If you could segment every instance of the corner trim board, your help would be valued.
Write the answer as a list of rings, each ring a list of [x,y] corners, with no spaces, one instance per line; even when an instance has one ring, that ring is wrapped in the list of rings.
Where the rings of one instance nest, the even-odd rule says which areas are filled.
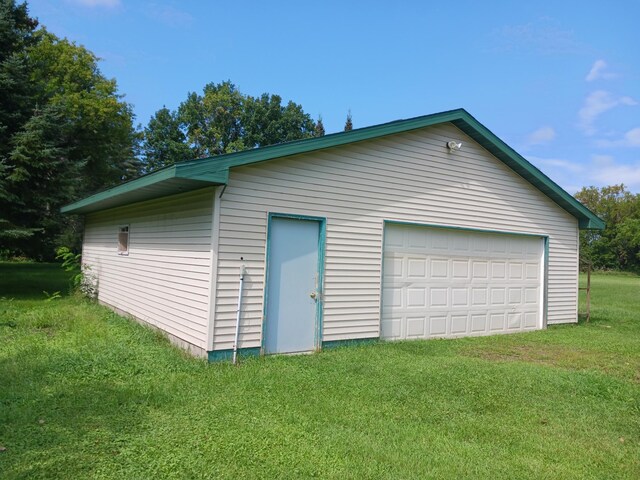
[[[209,302],[207,341],[207,350],[213,350],[214,344],[216,304],[217,304],[217,284],[219,238],[221,201],[221,192],[226,186],[219,186],[215,188],[212,197],[213,204],[211,238],[211,260]]]

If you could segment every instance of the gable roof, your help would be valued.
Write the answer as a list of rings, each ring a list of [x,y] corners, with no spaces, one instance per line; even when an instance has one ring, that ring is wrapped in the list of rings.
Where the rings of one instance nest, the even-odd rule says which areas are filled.
[[[350,131],[331,134],[320,137],[290,142],[223,155],[177,163],[67,205],[60,210],[64,213],[84,214],[213,185],[225,185],[228,181],[230,168],[296,155],[414,130],[438,124],[450,122],[473,139],[484,148],[577,219],[581,229],[604,229],[604,222],[479,122],[463,108],[444,112],[362,128]]]

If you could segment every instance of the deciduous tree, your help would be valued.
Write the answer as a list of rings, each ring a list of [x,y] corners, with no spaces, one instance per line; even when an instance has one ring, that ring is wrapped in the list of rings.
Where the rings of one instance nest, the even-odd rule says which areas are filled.
[[[142,148],[142,154],[145,171],[152,171],[177,162],[194,158],[195,154],[186,142],[186,136],[181,128],[180,121],[175,112],[171,112],[168,108],[164,107],[155,113],[144,130],[144,138]]]
[[[191,92],[174,113],[165,108],[156,113],[144,131],[143,152],[147,170],[151,170],[161,166],[169,165],[189,157],[194,158],[207,157],[290,141],[312,137],[315,131],[316,125],[309,115],[305,113],[301,105],[291,101],[284,105],[279,95],[265,93],[257,97],[245,95],[229,80],[218,84],[210,83],[205,86],[202,94]]]
[[[620,184],[601,188],[593,187],[586,187],[576,194],[576,198],[606,222],[606,228],[602,231],[582,231],[580,240],[581,259],[592,264],[594,268],[609,269],[636,270],[640,269],[640,195],[629,192],[624,185]]]
[[[119,95],[115,80],[106,79],[99,70],[97,57],[85,48],[37,27],[37,22],[29,17],[25,3],[20,6],[9,0],[0,0],[0,252],[25,254],[35,258],[52,258],[59,234],[69,230],[73,221],[58,214],[60,207],[71,200],[138,175],[139,163],[135,155],[136,133],[132,126],[133,115],[131,107]]]

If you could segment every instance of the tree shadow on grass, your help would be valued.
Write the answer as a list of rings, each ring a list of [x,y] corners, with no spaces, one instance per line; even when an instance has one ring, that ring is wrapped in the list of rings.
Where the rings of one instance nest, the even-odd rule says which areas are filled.
[[[150,412],[173,402],[162,387],[146,384],[144,379],[132,377],[114,370],[114,366],[101,364],[100,358],[94,362],[85,358],[82,351],[60,352],[48,349],[37,352],[24,348],[0,360],[0,444],[7,449],[1,455],[3,478],[73,478],[90,476],[97,463],[117,462],[123,445],[138,435],[144,435]]]
[[[57,291],[62,296],[68,295],[71,287],[71,274],[63,270],[60,264],[54,263],[24,263],[0,262],[0,298],[12,298],[24,300],[40,300],[46,297],[45,292],[52,294]]]

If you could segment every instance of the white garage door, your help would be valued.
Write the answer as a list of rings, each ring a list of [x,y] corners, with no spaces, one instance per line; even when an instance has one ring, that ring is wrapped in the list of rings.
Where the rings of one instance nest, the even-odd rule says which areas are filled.
[[[381,335],[386,340],[481,335],[538,329],[542,327],[544,244],[543,237],[474,232],[470,231],[389,224],[385,227]]]

